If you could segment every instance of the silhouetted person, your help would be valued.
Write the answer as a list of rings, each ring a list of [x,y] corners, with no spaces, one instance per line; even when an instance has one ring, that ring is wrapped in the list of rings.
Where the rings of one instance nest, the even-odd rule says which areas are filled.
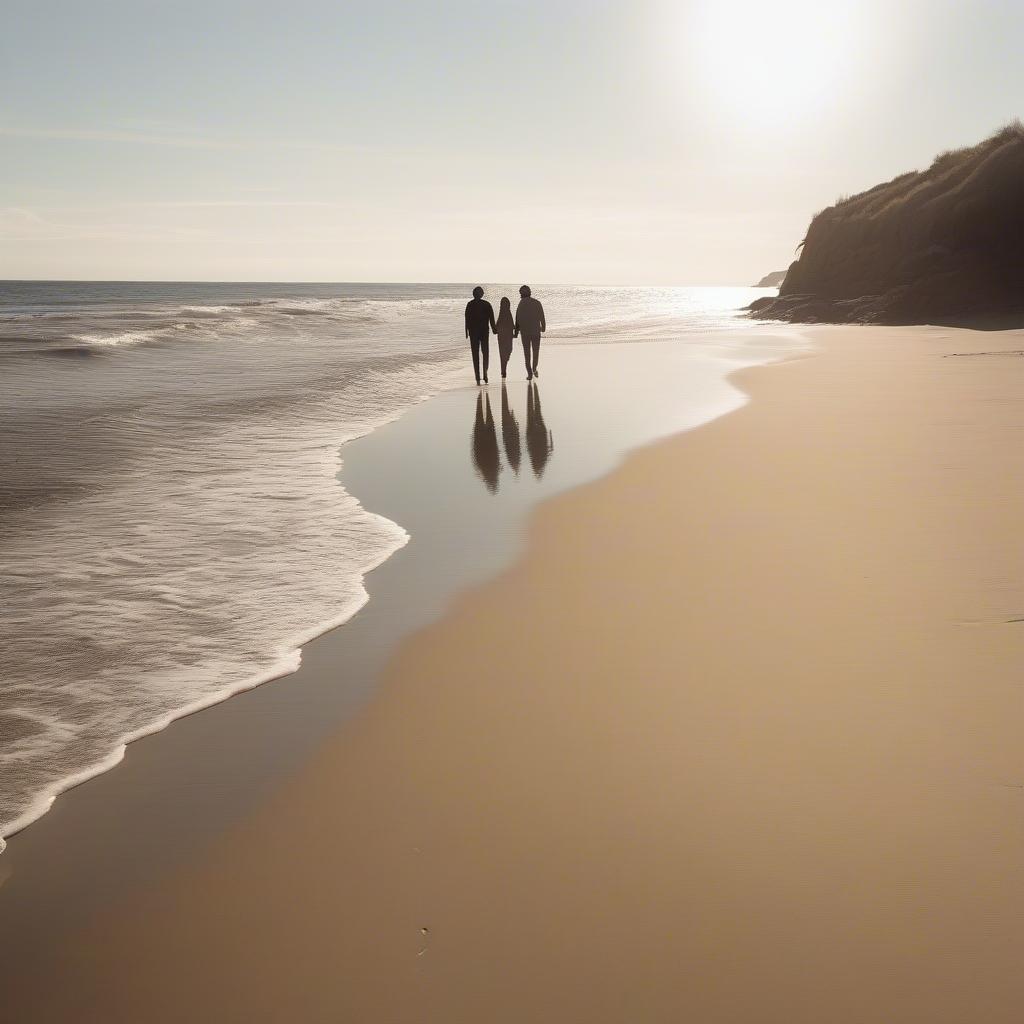
[[[480,358],[482,353],[482,374],[484,382],[488,383],[487,376],[489,357],[489,331],[495,330],[494,312],[490,303],[483,299],[484,289],[478,286],[473,289],[473,299],[467,304],[465,312],[465,325],[466,337],[470,340],[476,384],[480,385],[481,375]]]
[[[526,427],[526,443],[532,467],[536,477],[540,479],[549,458],[553,451],[553,436],[547,428],[542,416],[538,385],[534,383],[528,390],[528,397]]]
[[[502,297],[500,304],[495,330],[497,338],[501,364],[501,377],[505,379],[507,366],[512,353],[515,333],[515,324],[511,309],[509,297]]]
[[[506,385],[502,384],[502,407],[501,411],[502,439],[507,459],[514,472],[518,474],[521,458],[521,442],[519,425],[514,413],[509,404]]]
[[[515,333],[521,335],[528,380],[537,376],[541,335],[547,328],[542,304],[532,296],[529,286],[523,285],[520,289],[521,299],[517,307],[515,321]]]
[[[477,471],[487,487],[493,494],[497,491],[500,468],[500,460],[496,430],[488,395],[477,393],[476,410],[472,439],[472,448],[473,460]]]

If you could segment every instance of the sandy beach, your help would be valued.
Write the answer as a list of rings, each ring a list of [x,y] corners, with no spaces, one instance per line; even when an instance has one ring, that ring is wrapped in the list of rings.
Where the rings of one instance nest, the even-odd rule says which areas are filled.
[[[814,329],[816,354],[735,377],[753,401],[730,415],[637,452],[606,478],[549,499],[533,518],[525,553],[497,578],[463,591],[438,621],[424,625],[389,659],[374,695],[246,815],[160,876],[89,914],[38,959],[0,972],[11,1021],[712,1021],[716,1022],[1016,1022],[1024,989],[1018,958],[1024,934],[1024,749],[1019,740],[1024,658],[1024,549],[1016,533],[1024,511],[1019,435],[1023,334],[888,328]]]
[[[5,24],[0,202],[0,1024],[1019,1024],[1024,1004],[1024,378],[1024,2],[905,4],[681,0],[662,2],[151,4],[113,0],[98,4],[16,4]]]

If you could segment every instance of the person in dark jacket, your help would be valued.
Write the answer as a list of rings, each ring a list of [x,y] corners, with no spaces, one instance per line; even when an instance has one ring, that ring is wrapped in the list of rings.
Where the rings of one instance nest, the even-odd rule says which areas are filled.
[[[537,377],[541,334],[546,331],[546,322],[542,304],[532,296],[530,286],[523,285],[520,289],[521,300],[517,306],[514,329],[516,334],[521,336],[528,380]]]
[[[493,307],[489,302],[483,299],[484,289],[478,286],[473,289],[473,299],[467,304],[465,312],[465,331],[471,345],[475,378],[478,385],[481,381],[481,354],[482,356],[482,375],[484,383],[488,383],[487,375],[489,359],[489,331],[496,331]]]

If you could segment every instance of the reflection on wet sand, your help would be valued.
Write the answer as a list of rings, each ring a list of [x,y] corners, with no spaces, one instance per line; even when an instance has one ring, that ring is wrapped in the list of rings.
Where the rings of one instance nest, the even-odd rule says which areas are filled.
[[[501,410],[501,416],[502,438],[507,461],[517,475],[521,461],[521,441],[519,425],[514,412],[509,404],[507,387],[502,383]]]
[[[477,393],[471,443],[472,460],[477,474],[492,494],[497,493],[502,466],[497,430],[488,393],[482,390]],[[544,472],[553,451],[553,437],[543,418],[538,385],[534,382],[527,386],[527,404],[525,434],[525,443],[535,477],[539,480]],[[501,442],[507,462],[517,477],[523,460],[523,433],[512,405],[507,387],[503,383],[501,395]]]
[[[528,387],[527,402],[526,443],[532,467],[536,478],[540,478],[553,451],[553,435],[544,422],[539,395],[539,387],[534,380]]]
[[[490,406],[489,397],[486,393],[477,393],[476,410],[472,436],[472,450],[474,466],[490,492],[496,493],[498,486],[498,480],[501,468],[495,423]]]

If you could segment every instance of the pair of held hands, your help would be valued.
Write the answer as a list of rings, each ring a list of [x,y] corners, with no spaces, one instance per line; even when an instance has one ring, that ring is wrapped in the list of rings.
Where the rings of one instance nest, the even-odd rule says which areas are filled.
[[[513,337],[514,339],[519,337],[520,333],[519,329],[515,329],[513,333]],[[465,336],[467,340],[470,338],[470,334],[467,329]],[[544,330],[542,328],[541,333],[544,333]]]

